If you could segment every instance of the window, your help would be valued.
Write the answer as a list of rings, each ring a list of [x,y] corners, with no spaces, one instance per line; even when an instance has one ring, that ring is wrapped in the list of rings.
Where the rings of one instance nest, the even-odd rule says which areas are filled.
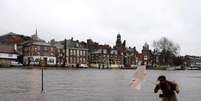
[[[76,63],[76,57],[74,57],[74,61],[72,62]]]
[[[81,51],[83,52],[83,56],[85,56],[85,51]]]
[[[46,47],[44,47],[44,50],[47,51],[49,49]]]
[[[40,58],[35,58],[35,62],[39,62],[40,60]]]
[[[54,63],[54,59],[49,59],[48,63],[49,62],[50,63]]]
[[[75,57],[76,53],[76,50],[74,50],[73,54]]]
[[[79,63],[80,62],[78,57],[77,59],[77,63]]]
[[[82,58],[78,58],[80,59],[80,63],[82,63]]]
[[[81,49],[80,52],[80,56],[84,55],[83,54]]]
[[[40,50],[40,46],[37,46],[37,49]]]
[[[37,52],[37,49],[36,46],[34,51]]]
[[[73,55],[73,50],[70,50],[70,55]]]
[[[70,57],[70,63],[72,63],[72,57]]]
[[[34,52],[35,48],[34,50],[34,47],[31,47],[31,52]]]
[[[51,53],[51,57],[52,56],[55,54]]]
[[[53,47],[51,47],[51,51],[53,51]]]
[[[80,51],[78,49],[77,52],[77,56],[79,56]]]
[[[13,54],[8,54],[8,57],[13,57]]]

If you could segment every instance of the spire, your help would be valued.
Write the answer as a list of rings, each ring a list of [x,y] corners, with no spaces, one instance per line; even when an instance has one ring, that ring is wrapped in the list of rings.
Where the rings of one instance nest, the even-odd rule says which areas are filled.
[[[146,41],[143,47],[143,50],[149,50],[149,46],[147,42]]]
[[[36,27],[35,35],[37,36],[37,29]]]
[[[126,47],[126,40],[124,40],[122,44],[123,47]]]
[[[120,34],[117,34],[116,45],[115,47],[118,49],[118,48],[122,47],[121,36]]]
[[[118,31],[117,38],[117,39],[121,39],[121,36],[119,32]]]
[[[35,33],[31,36],[33,40],[38,40],[38,36],[37,29],[36,27]]]

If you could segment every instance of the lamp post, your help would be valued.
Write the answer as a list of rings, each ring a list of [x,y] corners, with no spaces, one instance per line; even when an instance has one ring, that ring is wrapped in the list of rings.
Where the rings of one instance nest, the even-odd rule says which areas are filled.
[[[43,72],[44,64],[44,60],[41,60],[40,58],[40,64],[39,62],[41,69],[41,94],[44,93],[44,85],[43,80],[44,82],[43,77]]]
[[[41,93],[45,92],[44,91],[44,87],[43,78],[43,65],[41,68]]]

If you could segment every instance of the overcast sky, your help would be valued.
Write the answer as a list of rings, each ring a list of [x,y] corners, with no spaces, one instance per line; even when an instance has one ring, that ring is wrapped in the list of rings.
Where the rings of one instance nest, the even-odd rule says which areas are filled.
[[[121,34],[122,40],[126,40],[128,46],[132,47],[136,46],[137,50],[141,51],[142,45],[147,41],[151,48],[153,40],[158,40],[162,37],[166,37],[171,40],[179,44],[181,48],[181,55],[189,54],[192,55],[197,55],[201,56],[201,5],[200,7],[201,1],[199,0],[0,0],[0,36],[9,32],[13,32],[30,36],[30,35],[34,34],[36,27],[38,30],[39,37],[47,41],[53,38],[57,40],[62,40],[65,38],[72,38],[85,41],[90,38],[102,44],[108,44],[113,45],[115,44],[116,36],[119,32]]]

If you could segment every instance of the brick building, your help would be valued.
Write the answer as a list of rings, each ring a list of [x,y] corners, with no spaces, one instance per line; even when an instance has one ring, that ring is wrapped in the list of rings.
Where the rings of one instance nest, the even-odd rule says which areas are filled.
[[[118,50],[113,49],[112,51],[111,49],[110,56],[110,64],[111,68],[120,68],[124,67],[123,60],[123,53],[116,51]]]
[[[85,45],[77,40],[78,41],[74,41],[72,37],[70,40],[67,40],[63,43],[65,43],[64,45],[66,52],[65,51],[66,55],[65,54],[66,58],[64,61],[66,61],[65,64],[66,66],[71,67],[88,67],[88,50]]]
[[[102,69],[100,68],[110,68],[110,60],[109,62],[110,57],[109,50],[107,49],[102,49],[104,48],[100,49],[99,49],[90,53],[90,58],[89,56],[90,60],[90,67]]]
[[[36,66],[40,65],[41,61],[44,61],[44,64],[47,66],[55,66],[56,64],[56,56],[55,58],[56,52],[56,47],[51,45],[52,44],[47,43],[43,40],[39,38],[38,39],[37,31],[37,29],[34,35],[32,35],[32,40],[24,42],[22,45],[23,60],[23,64],[26,65],[36,65]]]

